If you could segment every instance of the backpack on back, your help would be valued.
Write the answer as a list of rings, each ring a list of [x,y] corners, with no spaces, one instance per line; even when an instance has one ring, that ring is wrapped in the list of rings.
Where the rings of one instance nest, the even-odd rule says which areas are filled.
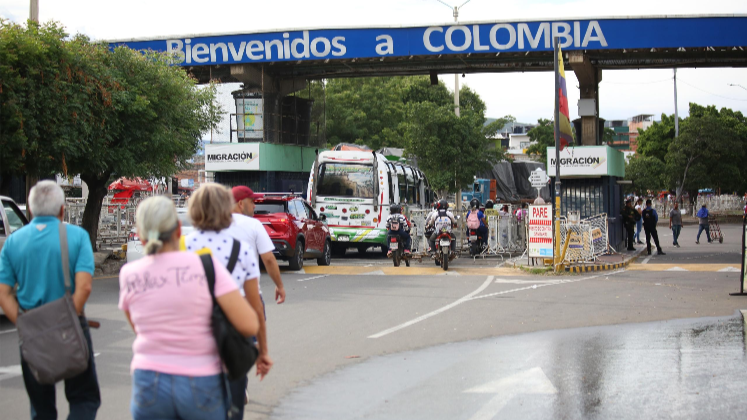
[[[480,222],[477,211],[471,211],[467,218],[467,227],[470,229],[479,229],[480,227]]]
[[[437,232],[446,231],[451,233],[452,227],[452,222],[451,218],[447,215],[446,211],[439,211],[438,215],[435,220],[434,226]]]

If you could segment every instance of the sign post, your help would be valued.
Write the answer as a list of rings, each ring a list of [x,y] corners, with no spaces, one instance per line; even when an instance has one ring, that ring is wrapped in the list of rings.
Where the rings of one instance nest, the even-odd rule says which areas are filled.
[[[560,157],[560,125],[559,121],[560,95],[560,90],[559,55],[560,51],[559,44],[559,37],[554,37],[554,58],[555,80],[555,88],[554,133],[556,162],[555,179],[555,243],[554,266],[556,272],[560,269],[560,244],[561,240],[560,229],[561,205]]]
[[[740,292],[736,293],[730,293],[730,295],[735,296],[746,296],[745,290],[745,286],[747,286],[747,246],[747,212],[743,216],[741,256],[740,284]]]
[[[542,168],[538,168],[533,171],[530,174],[529,180],[533,188],[537,189],[537,196],[539,199],[540,195],[541,189],[547,185],[549,178],[545,172]]]

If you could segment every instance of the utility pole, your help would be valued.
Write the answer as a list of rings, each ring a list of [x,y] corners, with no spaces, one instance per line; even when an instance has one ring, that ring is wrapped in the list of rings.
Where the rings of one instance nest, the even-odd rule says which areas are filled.
[[[679,133],[678,110],[677,91],[677,69],[675,68],[673,69],[674,75],[674,94],[675,116],[675,138],[678,137]]]
[[[454,102],[454,108],[455,114],[458,118],[460,115],[459,92],[459,75],[457,72],[455,75]],[[467,0],[459,6],[452,6],[448,4],[441,0],[436,0],[450,8],[453,12],[454,22],[458,23],[459,10],[471,0]]]
[[[31,207],[29,201],[30,190],[38,181],[37,177],[31,174],[27,171],[25,177],[25,183],[26,211],[26,215],[29,220],[31,220],[33,216],[31,213]],[[39,23],[39,5],[38,0],[30,0],[30,13],[29,20]]]

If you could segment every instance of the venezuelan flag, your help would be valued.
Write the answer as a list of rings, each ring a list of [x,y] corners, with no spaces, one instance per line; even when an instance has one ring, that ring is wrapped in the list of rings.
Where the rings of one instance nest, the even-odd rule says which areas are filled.
[[[566,83],[562,51],[559,45],[558,48],[558,71],[557,73],[559,89],[557,93],[558,97],[558,102],[559,109],[556,115],[558,115],[559,123],[560,150],[562,151],[565,147],[573,143],[573,136],[569,116],[569,110]]]

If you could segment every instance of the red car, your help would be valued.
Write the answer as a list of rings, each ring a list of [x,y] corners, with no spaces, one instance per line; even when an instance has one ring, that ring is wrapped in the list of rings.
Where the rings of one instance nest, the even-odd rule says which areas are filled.
[[[319,217],[307,202],[298,195],[282,193],[265,193],[262,197],[254,200],[256,205],[254,217],[263,224],[275,246],[274,256],[279,259],[289,261],[291,270],[300,270],[303,266],[304,259],[316,259],[319,265],[329,265],[331,261],[331,241],[329,229],[326,224],[324,216]]]

